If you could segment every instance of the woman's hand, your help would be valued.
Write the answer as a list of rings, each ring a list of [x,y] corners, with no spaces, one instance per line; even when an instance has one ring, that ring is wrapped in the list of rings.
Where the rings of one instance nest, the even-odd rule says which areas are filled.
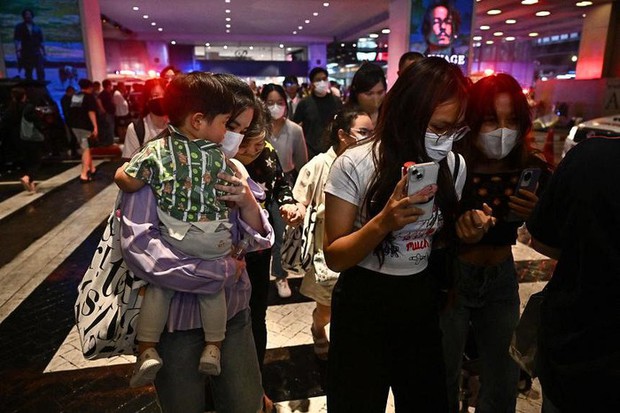
[[[527,190],[523,189],[519,189],[518,192],[519,196],[510,196],[508,206],[517,216],[525,221],[529,218],[533,210],[539,199],[536,194]]]
[[[429,201],[429,197],[424,195],[417,195],[407,196],[405,190],[408,177],[404,175],[397,184],[391,196],[381,212],[379,214],[381,224],[386,232],[392,232],[400,229],[407,225],[417,221],[423,213],[421,209],[416,207],[415,204],[424,203]]]
[[[219,196],[218,199],[224,201],[235,203],[240,209],[255,208],[257,203],[247,181],[247,175],[244,175],[239,169],[234,162],[227,160],[227,165],[234,171],[234,175],[230,175],[224,172],[218,173],[217,177],[229,183],[229,185],[215,184],[216,189],[226,193],[226,195]]]
[[[300,203],[295,204],[288,204],[282,205],[279,209],[280,214],[287,225],[294,227],[302,223],[304,219],[305,215],[306,208]]]
[[[460,216],[456,223],[456,229],[457,235],[464,243],[476,243],[481,239],[496,222],[496,218],[492,216],[492,210],[485,202],[483,205],[483,210],[471,210],[467,211]]]

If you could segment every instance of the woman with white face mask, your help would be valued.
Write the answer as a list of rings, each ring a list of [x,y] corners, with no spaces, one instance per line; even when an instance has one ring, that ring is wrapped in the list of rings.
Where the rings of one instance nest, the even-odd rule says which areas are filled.
[[[519,369],[508,353],[511,337],[519,318],[519,305],[518,282],[511,248],[517,241],[517,230],[530,215],[538,200],[535,190],[517,189],[517,181],[525,168],[539,168],[543,179],[548,175],[546,162],[529,147],[527,139],[531,130],[531,117],[526,98],[518,82],[508,74],[499,74],[481,79],[472,86],[466,117],[471,133],[456,146],[465,156],[468,168],[468,180],[461,199],[463,212],[457,222],[457,234],[462,242],[458,252],[453,288],[455,299],[442,315],[441,321],[450,407],[450,412],[458,412],[458,385],[467,333],[471,324],[481,363],[481,387],[476,407],[477,412],[515,412]]]
[[[266,105],[271,118],[271,132],[266,140],[274,147],[281,164],[287,182],[292,186],[300,169],[308,160],[308,156],[303,131],[301,127],[287,118],[286,113],[287,109],[286,94],[282,86],[275,84],[265,84],[262,89],[260,97]],[[276,233],[276,241],[272,249],[273,257],[272,272],[276,279],[275,283],[280,297],[285,298],[290,297],[292,293],[288,284],[286,271],[282,270],[280,249],[284,232],[284,224],[278,211],[279,207],[276,203],[270,202],[265,205],[272,215],[274,229]]]

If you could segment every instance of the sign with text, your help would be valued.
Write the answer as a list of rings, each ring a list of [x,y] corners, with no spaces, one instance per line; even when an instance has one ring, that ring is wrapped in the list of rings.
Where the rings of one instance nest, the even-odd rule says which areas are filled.
[[[460,66],[465,74],[468,69],[468,60],[473,10],[473,0],[412,0],[410,31],[410,51],[420,52],[426,56],[438,56]]]

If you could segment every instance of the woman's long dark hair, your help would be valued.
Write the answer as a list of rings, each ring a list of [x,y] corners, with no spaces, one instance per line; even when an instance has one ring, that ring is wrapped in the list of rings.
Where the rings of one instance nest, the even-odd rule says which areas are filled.
[[[347,103],[351,105],[359,105],[358,96],[361,93],[367,92],[381,82],[387,91],[387,83],[383,69],[379,66],[365,61],[357,71],[353,77],[350,89],[350,94]]]
[[[382,104],[373,145],[373,158],[375,166],[375,174],[371,182],[364,202],[367,209],[369,219],[377,215],[385,206],[401,176],[401,166],[407,161],[424,162],[432,161],[424,149],[425,133],[432,115],[439,105],[453,100],[460,105],[460,119],[464,113],[467,105],[468,84],[459,67],[439,57],[429,57],[422,60],[401,75],[387,94]],[[454,237],[454,227],[458,210],[458,200],[454,187],[453,177],[445,159],[440,162],[440,169],[438,179],[438,191],[435,198],[444,220],[441,238]],[[384,258],[384,244],[393,241],[389,234],[374,250],[382,264]]]
[[[510,96],[518,128],[519,138],[516,146],[505,159],[508,167],[519,169],[525,165],[530,154],[533,150],[530,145],[529,138],[532,126],[532,117],[529,105],[520,85],[513,77],[507,74],[501,73],[482,78],[471,87],[469,101],[466,113],[466,122],[470,128],[469,134],[456,145],[457,149],[464,155],[468,163],[474,165],[487,159],[477,147],[475,141],[485,120],[489,118],[496,118],[495,99],[499,94],[505,93]]]

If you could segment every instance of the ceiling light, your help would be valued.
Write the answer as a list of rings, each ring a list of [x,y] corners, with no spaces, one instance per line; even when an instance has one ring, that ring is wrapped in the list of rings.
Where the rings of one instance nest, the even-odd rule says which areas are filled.
[[[225,45],[224,44],[223,49],[227,49],[228,47],[229,46]]]
[[[577,8],[578,7],[584,7],[589,6],[593,4],[591,1],[580,1],[576,3]]]
[[[225,0],[225,3],[230,3],[231,0]]]
[[[253,50],[255,48],[253,46],[249,46],[249,50]]]
[[[388,28],[382,29],[382,34],[388,34],[392,31]]]
[[[513,36],[507,36],[506,38],[505,36],[505,41],[514,41],[516,38]]]
[[[163,31],[163,28],[159,27],[157,30],[160,32]]]
[[[583,15],[582,13],[582,17],[585,18],[586,16],[585,12]]]
[[[305,21],[306,24],[309,24],[310,22],[309,18],[308,20],[307,18]]]
[[[539,11],[534,14],[539,17],[543,17],[547,16],[551,14],[551,12],[544,10],[543,11]]]
[[[149,15],[146,15],[146,14],[142,16],[144,20],[145,19],[148,19],[149,17]]]
[[[151,22],[151,26],[156,26],[157,25],[156,22]]]
[[[504,33],[500,31],[496,32],[494,32],[493,35],[497,37],[503,36]]]
[[[303,28],[303,26],[298,26],[298,30],[302,30]]]
[[[328,7],[329,6],[329,2],[324,2],[323,5],[324,7]]]
[[[573,62],[576,62],[578,59],[579,58],[575,55],[574,54],[571,58],[572,63]]]
[[[482,25],[481,27],[480,25],[480,30],[489,30],[490,28],[490,26],[486,25]]]
[[[207,47],[210,47],[210,43],[206,42],[208,43],[205,43],[206,48]]]
[[[341,43],[340,46],[341,47],[345,47],[345,43]]]
[[[478,41],[482,40],[482,36],[474,36],[473,39],[474,41]]]
[[[231,28],[231,25],[230,24],[226,24],[225,27],[227,28]]]
[[[292,34],[295,35],[297,34],[297,31],[293,31]]]
[[[488,45],[490,45],[494,43],[494,41],[492,40],[487,40],[485,43]]]
[[[225,20],[225,21],[230,22],[231,20],[231,18],[230,17],[226,17]]]
[[[226,13],[228,14],[232,12],[231,11],[230,9],[226,9],[225,12]]]
[[[176,45],[176,41],[174,40],[173,39],[170,43],[173,45]]]
[[[370,38],[375,39],[379,37],[379,35],[375,33],[370,33],[369,36]]]
[[[139,10],[139,7],[135,6],[134,7],[133,5],[132,10],[137,11]]]
[[[532,5],[538,3],[538,0],[522,0],[521,3],[521,4],[526,5]]]
[[[226,33],[230,33],[230,29],[226,29]]]
[[[508,24],[516,24],[517,22],[517,20],[513,19],[509,19],[505,20],[505,23]]]
[[[284,48],[284,45],[283,44],[279,44],[279,48]]]
[[[498,9],[490,9],[492,10],[488,10],[487,13],[489,15],[498,15],[502,13],[502,11]]]
[[[537,37],[539,34],[536,32],[532,32],[527,35],[530,37]]]
[[[313,12],[313,16],[315,16],[315,17],[319,15],[319,13],[317,12]]]

